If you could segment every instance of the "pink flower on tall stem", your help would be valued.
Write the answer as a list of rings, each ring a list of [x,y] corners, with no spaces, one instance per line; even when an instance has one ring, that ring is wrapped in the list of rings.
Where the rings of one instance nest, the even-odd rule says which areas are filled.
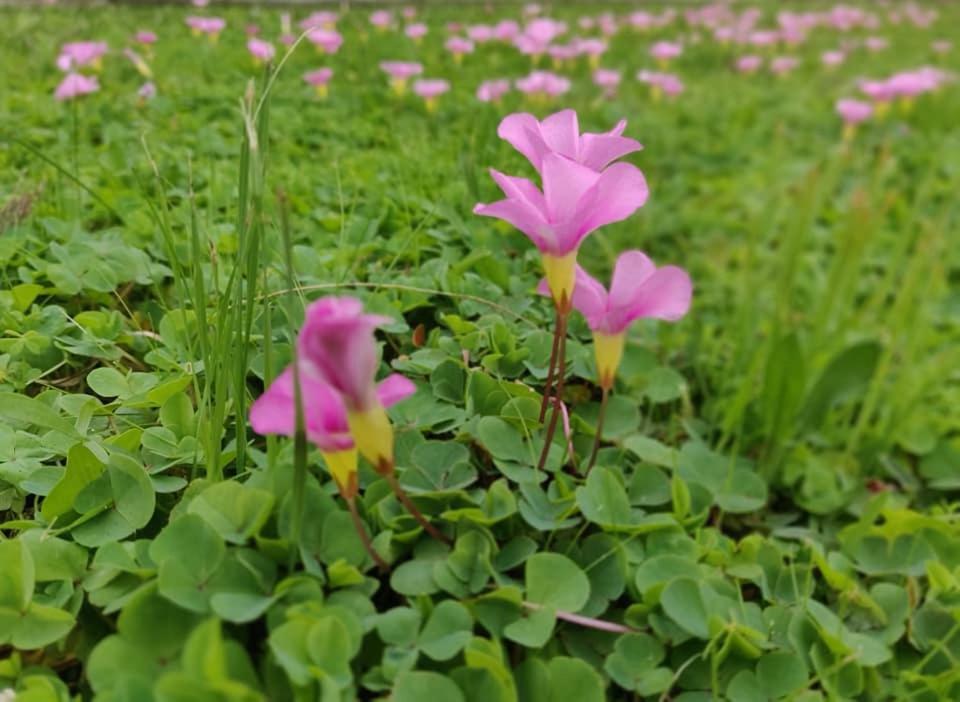
[[[255,38],[250,38],[247,43],[247,48],[254,60],[255,64],[260,64],[268,62],[274,58],[276,50],[272,44],[263,40]]]
[[[437,108],[437,98],[450,90],[450,83],[442,79],[418,79],[413,84],[413,92],[420,97],[424,99],[425,105],[428,112],[434,112]]]
[[[58,67],[64,71],[70,71],[81,67],[88,66],[98,71],[102,68],[102,57],[108,52],[108,46],[106,42],[98,41],[69,42],[62,46],[57,62]]]
[[[409,380],[395,373],[377,385],[375,378],[379,362],[374,330],[389,321],[388,317],[366,314],[360,301],[351,297],[327,297],[313,303],[307,308],[305,321],[297,340],[297,355],[305,378],[322,381],[339,395],[346,413],[347,427],[359,453],[367,459],[378,473],[388,481],[397,497],[431,536],[449,544],[449,539],[430,524],[401,488],[394,471],[394,432],[385,408],[411,394],[416,389]]]
[[[55,99],[59,101],[65,101],[74,99],[80,96],[90,94],[99,91],[100,87],[99,83],[96,77],[90,77],[77,73],[68,73],[57,87],[54,94]]]
[[[835,108],[844,123],[844,129],[843,136],[845,141],[849,141],[853,138],[857,126],[871,117],[873,113],[873,108],[870,103],[852,99],[842,99],[837,101]]]
[[[506,79],[495,79],[482,82],[477,90],[476,95],[477,99],[483,102],[488,102],[499,103],[503,95],[509,92],[511,87],[510,81]]]
[[[585,317],[593,335],[598,381],[602,391],[601,405],[594,444],[587,470],[594,464],[602,435],[603,421],[608,397],[624,353],[627,329],[635,320],[646,318],[675,322],[688,313],[692,296],[692,285],[689,275],[682,269],[675,266],[657,267],[643,252],[635,250],[622,253],[616,261],[609,292],[583,269],[577,265],[576,272],[577,283],[573,297],[573,307]],[[538,289],[543,295],[550,292],[545,279]]]
[[[421,22],[418,22],[407,25],[404,30],[406,36],[418,43],[428,34],[428,29],[427,25]]]
[[[755,55],[746,55],[738,58],[735,65],[738,72],[745,74],[751,74],[756,72],[762,66],[763,62],[762,57]]]
[[[445,48],[453,55],[455,62],[459,64],[465,54],[473,53],[474,49],[474,44],[471,40],[461,37],[450,37],[445,43]]]
[[[593,83],[602,89],[605,97],[612,98],[616,95],[617,89],[622,79],[621,71],[610,69],[597,69],[593,75]]]
[[[333,74],[333,69],[328,67],[324,67],[305,73],[303,77],[304,81],[315,88],[316,93],[319,98],[326,98],[328,93],[328,86]]]
[[[392,61],[384,61],[379,64],[380,68],[390,77],[390,82],[392,90],[398,95],[403,95],[406,91],[408,80],[414,76],[422,74],[423,68],[421,64],[414,62]]]
[[[339,32],[333,29],[321,28],[308,29],[307,38],[319,51],[329,55],[335,54],[343,44],[343,37]]]

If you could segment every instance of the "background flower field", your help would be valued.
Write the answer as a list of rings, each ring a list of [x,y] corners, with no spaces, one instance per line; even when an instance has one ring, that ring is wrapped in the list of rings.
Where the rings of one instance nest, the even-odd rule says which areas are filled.
[[[415,17],[391,6],[386,28],[371,23],[371,8],[352,8],[334,22],[343,45],[326,55],[298,27],[310,11],[293,11],[288,48],[279,9],[223,7],[40,7],[0,12],[0,701],[477,700],[960,700],[960,344],[960,82],[960,7],[946,3],[645,5],[643,21],[626,5],[417,7]],[[551,348],[553,309],[535,290],[542,275],[538,253],[519,232],[472,209],[499,197],[487,168],[532,177],[531,165],[496,134],[502,118],[517,111],[543,116],[575,108],[583,131],[606,132],[622,118],[644,149],[627,157],[647,178],[650,200],[630,218],[593,233],[580,250],[580,263],[604,282],[624,249],[643,249],[656,263],[683,266],[693,281],[693,305],[682,321],[634,324],[607,413],[597,465],[588,472],[568,458],[591,453],[600,401],[587,323],[571,317],[563,424],[541,470],[536,467],[545,436],[538,414]],[[452,545],[429,538],[369,465],[360,471],[359,512],[391,570],[383,575],[366,553],[318,451],[298,456],[297,441],[255,435],[247,422],[251,404],[289,362],[306,303],[329,294],[357,296],[371,313],[384,315],[380,377],[399,372],[416,383],[416,394],[391,408],[399,484]],[[573,37],[603,40],[604,51],[535,61],[511,40],[485,39],[474,28],[513,19],[522,35],[539,16],[566,23],[551,45],[574,45]],[[879,111],[862,82],[933,68],[937,84]],[[391,88],[384,61],[419,62],[433,89],[430,99]],[[107,41],[100,65],[57,65],[65,43]],[[553,71],[558,95],[527,95],[515,87],[537,69]],[[217,40],[191,33],[187,16],[224,18]],[[63,99],[62,81],[70,71],[97,82],[92,92]],[[842,99],[865,101],[872,115],[845,131]],[[650,50],[664,40],[683,46],[664,68]],[[683,89],[651,88],[650,74],[666,70]],[[754,36],[794,25],[808,17],[800,38]],[[594,83],[595,68],[620,71],[620,84]],[[481,83],[510,81],[499,102],[481,90]],[[253,26],[276,53],[248,44]]]

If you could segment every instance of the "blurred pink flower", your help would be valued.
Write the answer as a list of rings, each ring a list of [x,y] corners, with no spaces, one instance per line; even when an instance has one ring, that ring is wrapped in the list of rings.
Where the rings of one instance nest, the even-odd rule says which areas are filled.
[[[437,105],[437,98],[450,90],[450,85],[448,81],[441,79],[420,79],[413,82],[412,90],[415,94],[424,99],[426,107],[429,111],[435,110]]]
[[[99,83],[96,77],[90,77],[77,73],[68,73],[57,87],[54,94],[55,99],[59,101],[64,101],[73,99],[80,96],[93,93],[99,91],[100,87]]]
[[[83,42],[71,42],[63,45],[57,60],[57,65],[61,70],[66,71],[89,65],[98,70],[103,56],[108,52],[108,46],[106,42],[98,41],[85,41]]]
[[[302,30],[318,28],[332,29],[336,24],[338,17],[337,13],[330,11],[317,11],[312,13],[298,24]]]
[[[762,57],[754,55],[746,55],[738,58],[735,65],[738,72],[746,74],[750,74],[755,72],[762,66],[763,62]]]
[[[499,102],[503,95],[509,92],[511,87],[509,80],[503,79],[486,80],[478,87],[476,95],[478,100],[485,102]]]
[[[216,41],[219,35],[226,27],[226,21],[218,17],[209,17],[189,16],[184,20],[194,35],[206,34],[212,41]]]
[[[474,52],[474,43],[468,39],[460,37],[450,37],[445,43],[445,47],[454,57],[457,61],[461,60],[463,55]]]
[[[343,44],[343,37],[339,32],[333,29],[319,28],[308,29],[307,35],[307,39],[316,46],[318,50],[330,55],[335,54]]]
[[[370,14],[369,20],[371,25],[379,29],[386,29],[390,27],[393,21],[393,17],[391,12],[387,10],[376,10]]]
[[[569,79],[547,71],[534,71],[527,76],[516,80],[515,85],[518,91],[534,97],[556,97],[569,91],[571,84]]]
[[[846,59],[846,55],[844,52],[837,50],[832,50],[821,53],[821,60],[822,64],[828,67],[834,67],[843,63]]]
[[[333,76],[333,69],[328,67],[324,67],[305,73],[303,76],[304,81],[315,88],[316,92],[319,97],[326,97],[328,90],[328,85]]]
[[[494,28],[483,24],[476,25],[471,25],[467,27],[466,31],[468,38],[477,43],[482,43],[490,41],[495,38],[495,33]]]
[[[869,50],[873,52],[881,51],[888,48],[889,44],[888,40],[882,37],[876,36],[869,36],[864,41],[864,46]]]
[[[649,51],[650,55],[659,62],[665,63],[671,59],[679,57],[683,51],[682,44],[666,41],[658,41],[652,45]]]
[[[272,60],[275,55],[275,48],[271,43],[255,38],[250,38],[247,43],[247,48],[252,57],[258,62],[266,62]]]
[[[618,87],[622,79],[622,75],[620,71],[611,69],[605,69],[601,68],[596,70],[593,74],[593,80],[594,84],[603,89],[604,95],[608,97],[613,97],[616,93]]]
[[[931,44],[931,49],[936,53],[940,54],[944,54],[949,53],[952,49],[953,45],[951,41],[942,39],[940,40],[934,40]]]
[[[770,63],[770,69],[773,74],[782,76],[794,70],[799,65],[799,59],[792,56],[780,56],[772,59]]]
[[[416,41],[421,39],[428,34],[428,28],[426,24],[418,22],[407,25],[404,30],[406,36]]]
[[[869,103],[853,99],[841,99],[836,102],[835,109],[844,122],[849,125],[855,125],[863,122],[870,118],[873,113],[873,108]]]
[[[145,101],[153,99],[157,93],[156,87],[153,82],[147,81],[138,90],[137,94],[140,99]]]
[[[156,43],[157,39],[157,35],[153,32],[148,30],[141,30],[135,33],[135,40],[141,44],[150,45]]]
[[[411,77],[422,74],[423,68],[421,64],[414,62],[390,61],[384,61],[379,64],[380,68],[391,78],[391,86],[397,94],[402,94],[405,92],[407,83]]]

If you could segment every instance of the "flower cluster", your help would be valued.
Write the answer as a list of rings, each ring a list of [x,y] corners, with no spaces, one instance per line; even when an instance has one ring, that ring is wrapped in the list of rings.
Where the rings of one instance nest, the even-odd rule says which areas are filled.
[[[504,220],[525,234],[540,251],[545,275],[539,290],[553,299],[557,317],[552,355],[540,414],[543,420],[554,381],[556,385],[554,408],[540,461],[543,465],[560,409],[564,379],[567,322],[572,308],[584,315],[593,333],[599,384],[602,390],[604,406],[623,354],[627,327],[638,318],[680,319],[689,309],[692,290],[689,276],[679,268],[669,266],[658,269],[642,251],[627,251],[618,259],[609,293],[577,263],[577,253],[586,236],[603,226],[624,220],[645,204],[649,191],[641,170],[618,159],[643,148],[636,140],[623,136],[627,124],[623,120],[607,133],[581,133],[575,111],[564,110],[539,121],[528,113],[510,115],[501,122],[497,134],[524,155],[541,176],[542,189],[531,181],[491,170],[491,175],[506,197],[492,204],[477,204],[475,213]],[[596,437],[598,443],[602,431],[598,426]]]

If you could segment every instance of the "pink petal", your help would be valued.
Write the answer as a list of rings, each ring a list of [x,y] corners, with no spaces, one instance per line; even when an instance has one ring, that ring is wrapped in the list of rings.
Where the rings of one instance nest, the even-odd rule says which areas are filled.
[[[688,274],[684,270],[674,266],[666,266],[659,269],[642,284],[633,303],[629,307],[618,310],[622,315],[624,329],[631,322],[640,318],[654,318],[669,321],[675,321],[683,317],[689,309],[692,296],[692,284]]]
[[[490,169],[491,175],[508,199],[520,201],[541,212],[546,213],[546,203],[543,195],[533,182],[527,179],[505,175],[494,169]]]
[[[489,204],[477,204],[473,210],[475,214],[501,219],[509,223],[528,236],[535,245],[541,250],[550,250],[553,245],[552,240],[543,235],[549,232],[549,225],[542,219],[542,215],[533,208],[519,201],[506,199]]]
[[[642,145],[637,140],[613,134],[584,134],[581,141],[580,163],[599,172],[609,164],[625,155],[643,149]],[[625,126],[625,121],[620,123]]]
[[[410,396],[416,392],[416,385],[409,379],[399,374],[391,374],[377,385],[376,393],[381,404],[385,407],[390,407],[396,404]]]
[[[566,109],[547,117],[539,126],[544,141],[550,150],[575,161],[579,160],[579,146],[580,140],[578,120],[576,112],[571,109]]]
[[[657,268],[651,259],[641,251],[635,250],[622,253],[617,259],[612,276],[609,297],[611,307],[628,307],[641,289],[645,281],[656,272]]]
[[[542,178],[549,222],[562,222],[573,220],[582,197],[601,181],[601,175],[591,169],[555,153],[548,153],[543,160]]]
[[[576,282],[573,293],[572,304],[586,319],[592,330],[600,327],[603,323],[607,308],[608,300],[607,292],[602,285],[581,267],[577,264],[576,271]]]
[[[645,203],[649,194],[647,183],[641,171],[631,164],[617,163],[607,168],[599,177],[593,190],[593,197],[585,199],[578,209],[577,218],[582,221],[581,232],[582,236],[602,226],[625,219],[631,215]],[[549,193],[546,200],[550,202]]]
[[[542,155],[548,150],[540,133],[540,124],[533,115],[526,113],[516,113],[507,116],[501,122],[497,130],[498,136],[509,143],[529,160],[536,169],[540,169]]]
[[[549,286],[548,282],[546,278],[542,278],[537,285],[536,292],[540,295],[548,297],[552,296]]]

